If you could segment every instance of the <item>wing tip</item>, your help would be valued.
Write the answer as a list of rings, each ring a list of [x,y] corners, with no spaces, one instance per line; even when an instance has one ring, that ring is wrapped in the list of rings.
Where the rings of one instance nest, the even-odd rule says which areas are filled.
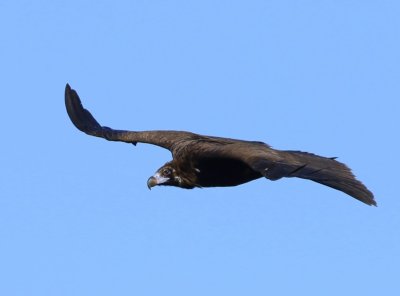
[[[79,112],[82,107],[81,105],[79,109],[80,100],[77,94],[67,82],[65,89],[65,104],[68,115],[73,124],[80,130],[82,130],[82,127],[79,120]]]
[[[355,197],[357,199],[367,205],[376,207],[378,206],[377,203],[373,197],[371,197],[363,198],[363,199]]]
[[[345,186],[336,187],[336,189],[340,190],[344,192],[358,200],[370,206],[374,206],[377,207],[377,203],[372,192],[361,182],[355,178],[346,184],[340,184]]]
[[[369,198],[368,203],[366,203],[370,206],[378,207],[377,203],[374,198],[375,197],[371,195]]]
[[[77,128],[83,132],[92,135],[96,135],[97,131],[101,130],[101,126],[92,115],[89,111],[84,108],[77,92],[67,83],[65,89],[65,104],[68,115],[70,119],[75,126]]]

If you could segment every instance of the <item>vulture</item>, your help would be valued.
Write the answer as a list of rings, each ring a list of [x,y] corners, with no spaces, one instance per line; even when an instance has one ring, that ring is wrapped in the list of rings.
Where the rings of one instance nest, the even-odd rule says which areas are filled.
[[[142,143],[156,145],[169,150],[172,154],[172,160],[163,165],[147,181],[148,189],[160,185],[174,186],[188,189],[206,187],[216,187],[235,186],[264,177],[270,180],[278,180],[284,177],[294,177],[311,180],[341,191],[368,205],[376,205],[373,194],[356,178],[345,164],[337,161],[335,157],[324,157],[306,152],[274,149],[262,142],[201,135],[185,131],[160,130],[148,131],[138,131],[116,130],[99,124],[89,111],[84,108],[76,91],[67,84],[65,90],[65,104],[68,115],[75,127],[84,133],[111,141],[119,141],[133,144]]]

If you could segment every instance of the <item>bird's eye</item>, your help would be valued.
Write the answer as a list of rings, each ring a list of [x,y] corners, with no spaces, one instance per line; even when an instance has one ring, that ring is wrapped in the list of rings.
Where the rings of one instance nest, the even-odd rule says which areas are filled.
[[[164,168],[166,169],[163,169],[162,173],[164,176],[168,176],[171,175],[172,171],[172,170],[168,168]]]

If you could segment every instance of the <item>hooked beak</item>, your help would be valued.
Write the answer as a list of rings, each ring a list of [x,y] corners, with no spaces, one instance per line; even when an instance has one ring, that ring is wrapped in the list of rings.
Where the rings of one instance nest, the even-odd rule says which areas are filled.
[[[157,185],[163,184],[164,183],[169,180],[169,178],[163,177],[158,174],[160,173],[158,173],[148,179],[147,184],[148,187],[151,191],[151,188]]]
[[[148,185],[149,190],[152,190],[150,189],[158,184],[157,179],[153,176],[149,178],[147,182],[147,187]]]

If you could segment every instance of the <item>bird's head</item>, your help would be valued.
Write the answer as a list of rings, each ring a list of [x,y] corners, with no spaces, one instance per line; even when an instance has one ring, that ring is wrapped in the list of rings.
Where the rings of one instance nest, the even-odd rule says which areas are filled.
[[[185,188],[193,188],[193,186],[188,186],[179,172],[181,172],[180,171],[175,164],[174,165],[173,161],[167,163],[157,170],[155,174],[148,179],[147,184],[148,188],[150,189],[155,186],[160,185],[173,186]]]

